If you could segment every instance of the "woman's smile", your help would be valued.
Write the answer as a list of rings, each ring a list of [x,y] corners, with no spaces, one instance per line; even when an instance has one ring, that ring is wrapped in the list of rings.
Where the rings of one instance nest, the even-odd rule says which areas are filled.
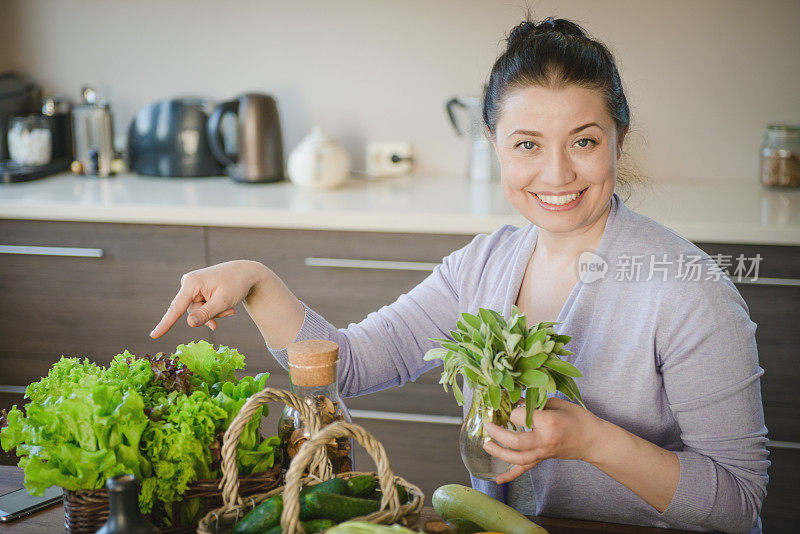
[[[571,192],[559,193],[549,192],[534,192],[528,191],[537,201],[543,208],[549,211],[567,211],[576,207],[581,201],[584,195],[583,194],[589,187],[580,190]]]

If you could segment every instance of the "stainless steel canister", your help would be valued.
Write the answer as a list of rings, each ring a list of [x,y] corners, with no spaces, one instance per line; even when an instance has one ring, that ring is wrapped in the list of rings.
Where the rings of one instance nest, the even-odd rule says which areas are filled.
[[[84,102],[72,108],[73,130],[73,138],[75,154],[75,159],[82,165],[84,174],[107,176],[111,175],[111,164],[114,157],[112,116],[108,102],[96,99],[96,93],[91,88],[85,87],[83,91]]]

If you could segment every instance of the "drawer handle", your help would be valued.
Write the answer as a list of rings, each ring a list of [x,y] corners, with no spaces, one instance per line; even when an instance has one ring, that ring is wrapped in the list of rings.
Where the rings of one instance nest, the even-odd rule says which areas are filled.
[[[800,279],[780,278],[759,277],[758,279],[752,280],[743,279],[734,281],[735,284],[752,285],[779,286],[784,287],[800,287]]]
[[[372,260],[308,257],[305,260],[305,265],[316,267],[333,267],[344,268],[367,269],[397,270],[416,271],[432,271],[439,264],[433,263],[406,261]]]
[[[796,450],[800,450],[800,443],[794,442],[781,441],[769,440],[767,444],[767,448],[785,449]]]
[[[350,415],[357,418],[381,420],[387,420],[420,423],[446,424],[451,425],[462,425],[463,419],[459,417],[438,415],[416,414],[393,412],[354,409],[349,411]]]
[[[28,255],[51,256],[94,258],[101,258],[105,255],[103,249],[93,248],[57,247],[27,246],[0,245],[0,254],[13,254]]]

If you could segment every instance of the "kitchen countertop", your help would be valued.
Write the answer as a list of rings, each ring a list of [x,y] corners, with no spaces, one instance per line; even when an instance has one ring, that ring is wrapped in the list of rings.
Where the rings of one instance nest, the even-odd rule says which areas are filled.
[[[631,534],[692,534],[691,532],[658,528],[567,519],[538,517],[529,516],[532,520],[545,527],[550,534],[585,534],[593,532],[604,533]],[[35,513],[8,524],[0,523],[0,534],[10,533],[23,534],[39,534],[45,532],[58,532],[64,528],[64,512],[63,505],[49,508]],[[23,474],[19,468],[11,466],[0,466],[0,495],[22,487]],[[423,526],[427,520],[440,519],[432,507],[425,507],[420,516],[420,522]]]
[[[286,181],[263,184],[237,183],[226,177],[192,178],[155,178],[126,173],[107,178],[79,176],[64,173],[35,181],[0,185],[0,218],[16,219],[220,226],[466,234],[489,233],[505,224],[522,226],[528,223],[505,199],[499,183],[473,183],[464,177],[413,175],[377,180],[351,178],[339,189],[328,191],[305,191]],[[656,220],[692,241],[727,243],[800,245],[800,190],[767,190],[757,183],[743,184],[668,182],[652,182],[634,187],[631,197],[626,203],[630,208]]]

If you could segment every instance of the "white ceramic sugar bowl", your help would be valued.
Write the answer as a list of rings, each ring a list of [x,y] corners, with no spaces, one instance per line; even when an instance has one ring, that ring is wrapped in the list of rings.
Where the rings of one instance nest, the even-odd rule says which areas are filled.
[[[350,174],[352,162],[349,153],[332,139],[325,134],[321,127],[315,126],[311,133],[307,135],[289,155],[287,165],[289,179],[298,186],[307,189],[329,189],[338,187],[346,181]]]

